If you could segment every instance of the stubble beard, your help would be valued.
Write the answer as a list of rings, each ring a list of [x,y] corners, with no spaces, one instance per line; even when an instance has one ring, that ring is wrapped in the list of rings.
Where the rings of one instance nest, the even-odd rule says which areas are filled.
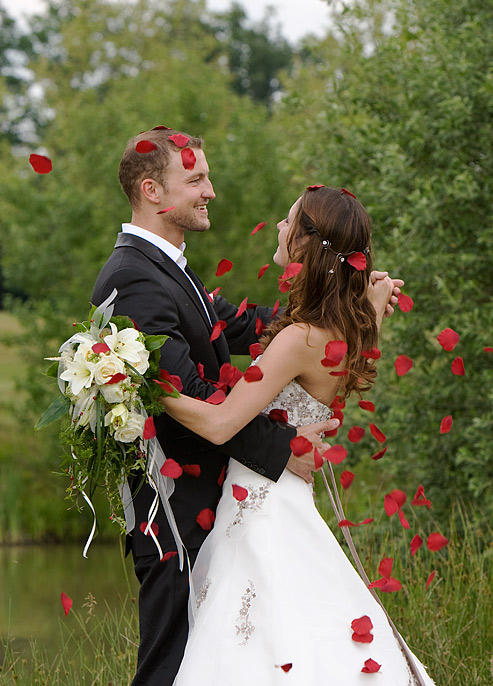
[[[187,212],[180,211],[182,212],[174,212],[169,217],[173,224],[185,232],[206,232],[210,227],[210,220],[206,217],[196,216],[193,211]]]

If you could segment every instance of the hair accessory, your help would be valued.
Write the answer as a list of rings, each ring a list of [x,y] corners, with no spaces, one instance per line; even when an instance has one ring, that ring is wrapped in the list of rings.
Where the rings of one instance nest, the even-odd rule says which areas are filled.
[[[326,250],[331,246],[331,242],[327,240],[324,239],[320,242],[322,242],[322,246],[324,250]],[[321,235],[319,234],[318,234],[319,236]]]
[[[353,193],[348,190],[344,188],[341,188],[341,192],[342,194],[346,194],[356,199],[356,197]]]
[[[324,187],[324,184],[318,184],[316,185],[311,185],[306,188],[306,190],[312,191]]]

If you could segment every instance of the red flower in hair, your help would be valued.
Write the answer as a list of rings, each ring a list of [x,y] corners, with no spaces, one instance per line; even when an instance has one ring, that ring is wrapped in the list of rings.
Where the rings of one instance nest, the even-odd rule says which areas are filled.
[[[346,194],[356,199],[356,197],[353,193],[348,190],[344,188],[341,188],[341,192],[342,194]]]

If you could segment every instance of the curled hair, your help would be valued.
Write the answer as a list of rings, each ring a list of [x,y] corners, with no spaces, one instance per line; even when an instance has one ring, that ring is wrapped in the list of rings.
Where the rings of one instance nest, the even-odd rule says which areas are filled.
[[[168,137],[178,134],[187,136],[189,140],[185,147],[201,149],[203,144],[203,140],[178,131],[158,127],[158,128],[143,132],[132,138],[128,141],[119,166],[119,181],[133,208],[137,208],[140,203],[140,184],[145,178],[150,178],[162,185],[166,190],[166,171],[169,164],[171,152],[182,150]],[[157,148],[145,153],[139,153],[136,149],[136,144],[143,140],[152,142]]]
[[[341,390],[346,398],[353,391],[360,393],[369,389],[374,381],[377,373],[373,362],[362,356],[362,351],[376,346],[378,337],[375,310],[367,296],[370,275],[372,267],[371,250],[371,225],[367,212],[358,200],[339,189],[321,187],[314,190],[306,190],[301,197],[287,242],[288,255],[291,262],[303,263],[302,271],[293,279],[287,306],[281,315],[271,323],[260,342],[265,348],[280,330],[293,323],[305,323],[323,329],[330,329],[348,344],[346,369],[348,374],[342,378]],[[358,271],[347,262],[347,256],[354,252],[366,252],[366,269]]]

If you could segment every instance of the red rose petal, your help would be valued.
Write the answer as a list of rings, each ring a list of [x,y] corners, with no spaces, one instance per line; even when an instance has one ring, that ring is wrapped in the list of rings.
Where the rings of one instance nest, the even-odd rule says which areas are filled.
[[[293,263],[288,264],[284,272],[280,278],[283,280],[290,279],[299,274],[303,266],[302,263],[291,262]]]
[[[102,354],[110,352],[110,348],[109,347],[106,343],[102,342],[98,342],[93,345],[91,349],[94,353],[98,354]]]
[[[493,347],[484,347],[484,352],[489,353],[493,352]]]
[[[365,615],[361,617],[356,619],[351,622],[351,628],[354,633],[361,635],[367,634],[373,629],[373,625],[369,616]]]
[[[225,321],[224,320],[220,320],[214,324],[211,336],[210,337],[210,341],[212,342],[218,338],[226,327],[227,325]]]
[[[314,453],[314,465],[316,470],[318,470],[323,466],[324,462],[324,460],[317,448],[315,448]]]
[[[346,489],[350,487],[355,477],[355,474],[350,471],[345,470],[341,473],[340,478],[340,482],[343,489]]]
[[[427,542],[427,546],[430,551],[437,551],[448,545],[448,539],[439,533],[433,533],[428,536]]]
[[[352,638],[353,641],[361,643],[370,643],[372,642],[374,637],[371,633],[361,634],[359,634],[353,633]]]
[[[307,186],[306,190],[313,191],[318,189],[324,187],[324,184],[315,184],[317,185],[313,185]]]
[[[442,434],[450,432],[453,423],[453,419],[452,415],[449,415],[444,417],[441,421],[440,426],[440,434]]]
[[[222,288],[223,287],[219,287],[221,286],[217,287],[212,291],[210,295],[212,299],[217,295]]]
[[[416,493],[410,505],[417,506],[426,506],[432,509],[432,505],[430,500],[426,498],[424,492],[424,488],[422,484],[420,484],[417,489]]]
[[[465,370],[464,366],[463,359],[462,357],[458,357],[453,360],[453,361],[451,365],[451,370],[454,375],[463,376],[465,375]]]
[[[384,509],[386,513],[389,517],[393,516],[399,509],[399,507],[397,503],[394,499],[389,493],[384,496]]]
[[[412,310],[414,303],[411,297],[406,295],[403,293],[399,293],[398,298],[398,305],[400,309],[404,314]]]
[[[150,440],[156,436],[156,430],[153,417],[149,416],[145,421],[143,433],[143,440]]]
[[[213,511],[209,508],[203,508],[197,516],[196,519],[197,522],[202,529],[208,531],[212,529],[212,526],[215,519],[215,515]]]
[[[387,445],[386,447],[376,453],[369,458],[373,460],[377,460],[381,459],[387,450]]]
[[[333,376],[338,377],[348,375],[348,370],[343,370],[341,371],[331,371],[329,374]]]
[[[334,409],[335,410],[339,410],[344,409],[346,405],[345,400],[343,400],[341,396],[336,396],[330,406],[330,408]]]
[[[233,497],[236,499],[241,502],[242,501],[246,499],[248,495],[248,490],[245,488],[235,484],[232,485]]]
[[[344,526],[351,527],[357,527],[371,523],[374,521],[374,518],[366,518],[366,519],[358,523],[353,523],[352,521],[345,519],[340,520],[338,523],[338,527],[341,528]]]
[[[226,471],[226,466],[223,466],[223,467],[219,476],[217,480],[218,485],[221,486],[223,485],[225,479]]]
[[[293,665],[293,663],[286,663],[282,665],[280,665],[280,667],[283,671],[287,673],[288,672],[292,669]]]
[[[207,399],[204,401],[210,404],[217,405],[221,403],[226,399],[226,395],[224,391],[222,390],[217,390],[209,396],[208,395]]]
[[[182,148],[189,142],[189,138],[186,136],[182,134],[176,134],[169,136],[169,140],[173,141],[177,147]]]
[[[429,574],[425,587],[425,589],[426,591],[433,580],[436,574],[436,571],[434,571]]]
[[[263,276],[266,271],[270,266],[269,262],[261,267],[258,274],[257,279],[259,279]]]
[[[379,359],[381,356],[381,352],[377,347],[373,347],[373,348],[366,350],[361,351],[361,355],[367,359]]]
[[[348,453],[346,449],[342,445],[338,444],[330,447],[329,449],[324,452],[323,457],[327,460],[333,464],[340,464],[346,457]]]
[[[313,446],[311,442],[303,436],[297,436],[290,440],[290,447],[292,452],[294,456],[299,457],[308,453],[313,450]]]
[[[332,340],[327,343],[325,347],[325,357],[322,363],[325,366],[335,367],[335,366],[339,365],[344,358],[347,352],[348,348],[347,343],[341,340]]]
[[[400,509],[398,513],[398,515],[400,522],[405,529],[410,529],[410,525],[409,525],[408,521],[405,516],[403,510]]]
[[[178,375],[174,375],[170,374],[167,370],[161,368],[160,373],[160,377],[169,383],[180,393],[183,389],[183,385],[181,379]]]
[[[399,508],[400,509],[405,503],[407,499],[405,492],[399,489],[393,489],[390,494],[397,504]]]
[[[351,192],[345,188],[341,188],[341,192],[342,194],[346,194],[350,196],[355,199],[356,199],[356,196]]]
[[[221,366],[220,371],[219,384],[225,384],[231,388],[242,378],[243,374],[236,366],[231,365],[231,363],[225,363]]]
[[[393,564],[393,558],[389,558],[383,557],[379,565],[378,570],[382,577],[386,578],[390,578],[392,570]]]
[[[268,415],[269,419],[283,423],[287,423],[288,421],[288,414],[286,410],[276,408],[271,410],[270,411]]]
[[[73,604],[73,600],[65,593],[61,591],[61,600],[65,616],[67,616],[71,609]]]
[[[275,302],[272,313],[271,318],[274,318],[276,315],[279,309],[280,302],[279,299]]]
[[[124,374],[122,373],[118,373],[113,375],[106,381],[105,385],[111,385],[116,384],[128,377]]]
[[[364,400],[362,400],[358,402],[359,407],[364,410],[372,412],[375,412],[375,406],[373,402]]]
[[[176,208],[174,207],[176,206],[171,206],[157,212],[158,215],[166,213]]]
[[[278,287],[280,292],[282,293],[286,293],[291,289],[292,285],[291,281],[287,280],[284,280],[280,277],[278,277]]]
[[[180,477],[182,475],[183,471],[182,467],[174,460],[168,457],[160,469],[160,472],[163,476],[175,479]]]
[[[451,328],[443,329],[437,337],[437,340],[444,350],[448,351],[452,351],[460,339],[460,335]]]
[[[216,276],[219,277],[223,275],[232,269],[233,263],[228,259],[224,258],[219,261],[218,266],[215,273]]]
[[[246,311],[248,298],[247,297],[242,300],[242,301],[235,316],[235,319],[239,317]]]
[[[196,464],[191,464],[189,465],[182,465],[183,472],[195,478],[199,478],[201,474],[201,470],[200,465]]]
[[[245,381],[249,383],[252,382],[257,382],[263,378],[263,372],[259,367],[255,366],[249,366],[245,372],[243,377]]]
[[[253,235],[262,229],[266,226],[266,222],[261,222],[255,226],[250,235]]]
[[[266,327],[266,326],[261,319],[257,317],[256,320],[255,328],[255,332],[257,336],[261,336]]]
[[[141,140],[136,144],[135,148],[136,152],[143,154],[151,152],[157,149],[157,145],[152,142],[148,140]]]
[[[159,125],[155,127],[154,126],[152,130],[172,130],[171,128],[163,125]]]
[[[365,433],[365,429],[359,426],[354,426],[349,430],[348,435],[348,440],[353,443],[357,443],[364,437]]]
[[[42,155],[30,154],[29,161],[34,171],[39,174],[46,174],[52,172],[52,164],[51,160],[47,157]]]
[[[149,529],[146,527],[148,527],[148,523],[149,522],[145,521],[140,524],[139,528],[141,532],[145,535],[151,535]],[[150,527],[155,536],[159,536],[159,526],[157,523],[153,522]]]
[[[370,430],[372,434],[377,441],[381,443],[383,443],[386,441],[386,437],[383,433],[375,424],[371,423],[370,424]]]
[[[381,666],[380,664],[379,664],[374,660],[370,658],[364,662],[364,666],[361,671],[361,672],[366,673],[374,673],[378,672]]]
[[[161,562],[165,562],[167,561],[173,557],[178,555],[178,552],[176,551],[169,551],[165,553],[161,559]]]
[[[191,148],[183,148],[181,151],[181,155],[183,167],[187,170],[193,170],[195,166],[196,160],[196,156]]]
[[[399,355],[396,359],[394,363],[395,369],[398,376],[402,376],[409,372],[413,366],[413,362],[408,356],[404,355]]]
[[[254,343],[249,346],[249,353],[252,359],[252,360],[256,360],[258,357],[262,355],[264,350],[260,343]]]
[[[418,549],[422,546],[423,542],[423,540],[417,533],[410,542],[411,556],[414,556]]]
[[[360,252],[357,252],[352,254],[347,257],[347,262],[354,268],[359,271],[362,271],[366,269],[367,263],[364,253]]]

